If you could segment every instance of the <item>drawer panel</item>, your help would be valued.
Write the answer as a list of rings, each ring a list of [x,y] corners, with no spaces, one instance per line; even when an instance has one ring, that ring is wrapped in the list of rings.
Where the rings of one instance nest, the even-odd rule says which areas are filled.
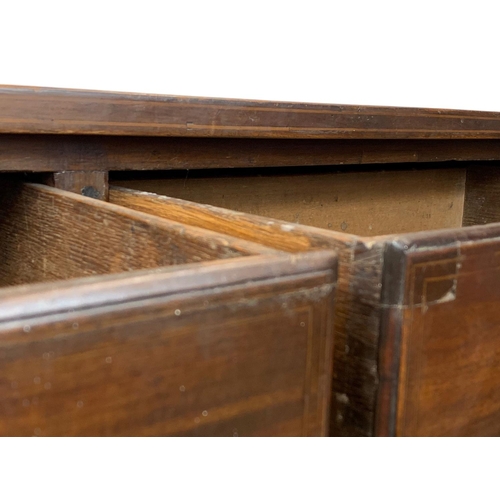
[[[472,228],[459,232],[411,235],[397,238],[387,246],[384,257],[383,316],[381,335],[379,406],[377,425],[377,434],[409,436],[500,436],[500,310],[500,224]]]
[[[380,326],[380,286],[382,275],[382,262],[383,242],[368,246],[362,238],[358,237],[257,216],[155,194],[111,186],[108,196],[111,202],[148,213],[168,217],[175,217],[181,221],[240,237],[295,253],[326,248],[336,250],[339,260],[337,294],[335,304],[334,327],[334,368],[332,380],[333,388],[330,430],[331,435],[372,435],[374,431],[374,422],[377,384],[378,330]]]
[[[324,435],[327,431],[331,361],[331,327],[335,278],[335,259],[331,252],[312,252],[298,256],[258,256],[130,273],[60,282],[56,290],[51,284],[14,287],[0,291],[0,435],[128,436],[163,435],[204,436]]]
[[[7,87],[0,90],[0,165],[3,171],[38,172],[36,179],[69,189],[107,199],[108,171],[181,169],[162,191],[156,182],[135,187],[197,202],[192,204],[155,195],[113,190],[109,205],[37,186],[5,187],[0,195],[0,288],[0,320],[0,432],[27,435],[323,435],[328,411],[328,385],[332,383],[331,435],[499,435],[498,372],[497,259],[500,224],[463,229],[459,227],[500,221],[499,143],[500,119],[496,113],[229,100]],[[337,254],[339,263],[336,299],[332,304]],[[489,161],[488,170],[476,168],[471,161]],[[394,166],[346,167],[380,163]],[[430,168],[424,162],[450,162]],[[334,337],[332,371],[329,346]],[[196,203],[224,206],[224,211]],[[222,176],[220,168],[234,169]]]
[[[333,252],[310,252],[294,255],[237,237],[183,223],[173,215],[168,219],[41,185],[7,182],[2,188],[0,230],[1,238],[0,287],[0,435],[14,436],[37,435],[92,436],[201,435],[323,435],[327,434],[332,360],[332,320],[337,261]]]
[[[495,388],[500,357],[500,320],[497,316],[498,292],[497,259],[499,251],[500,224],[422,232],[397,236],[382,236],[371,239],[313,228],[167,197],[114,187],[110,191],[110,201],[156,215],[176,214],[180,220],[293,252],[317,248],[335,249],[339,256],[339,273],[334,323],[335,336],[333,386],[330,432],[335,435],[499,435],[500,397]]]
[[[46,281],[61,280],[98,274],[106,274],[165,266],[208,261],[249,255],[272,254],[276,251],[257,244],[194,227],[178,222],[135,212],[100,201],[41,185],[14,183],[2,186],[0,200],[0,249],[2,256],[0,263],[0,286],[9,286]]]

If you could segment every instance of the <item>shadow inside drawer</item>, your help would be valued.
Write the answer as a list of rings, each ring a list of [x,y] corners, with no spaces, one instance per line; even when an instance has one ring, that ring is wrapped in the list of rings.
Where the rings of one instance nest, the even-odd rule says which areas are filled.
[[[174,221],[139,213],[132,210],[46,186],[19,182],[10,182],[3,185],[0,190],[0,287],[75,278],[93,275],[116,273],[237,257],[273,253],[277,252],[263,246],[190,226]]]

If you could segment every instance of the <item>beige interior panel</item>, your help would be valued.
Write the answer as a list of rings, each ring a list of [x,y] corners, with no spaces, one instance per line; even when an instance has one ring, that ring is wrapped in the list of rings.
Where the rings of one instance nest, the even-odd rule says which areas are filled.
[[[287,221],[365,236],[399,233],[461,226],[463,214],[465,182],[465,169],[444,169],[435,169],[379,171],[375,172],[330,173],[296,175],[276,175],[220,177],[190,176],[183,178],[112,181],[116,185],[151,192]]]

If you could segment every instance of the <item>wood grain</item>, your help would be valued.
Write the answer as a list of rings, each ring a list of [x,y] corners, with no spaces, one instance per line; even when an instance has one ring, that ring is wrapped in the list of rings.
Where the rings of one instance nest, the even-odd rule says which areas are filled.
[[[463,214],[465,181],[465,169],[429,169],[415,170],[399,170],[308,174],[306,169],[294,173],[286,172],[261,175],[245,175],[242,170],[238,175],[219,171],[207,173],[190,172],[189,175],[166,178],[137,180],[113,180],[114,185],[155,193],[294,223],[363,236],[372,236],[461,226]]]
[[[338,254],[339,264],[334,319],[334,368],[332,378],[332,397],[330,434],[336,436],[371,436],[374,431],[375,407],[378,384],[378,342],[381,316],[380,289],[385,238],[375,241],[347,234],[299,225],[215,207],[143,192],[139,192],[111,186],[110,195],[111,202],[148,213],[177,219],[184,222],[246,239],[300,255],[304,251],[323,248],[334,250]]]
[[[314,139],[264,139],[173,137],[153,137],[53,134],[6,134],[0,134],[0,171],[26,171],[37,172],[78,171],[155,170],[234,168],[254,167],[258,168],[281,167],[377,164],[390,163],[418,163],[452,161],[477,161],[500,160],[500,140],[424,139],[409,140],[401,139],[370,140]]]
[[[108,180],[108,172],[98,171],[60,171],[48,176],[46,184],[64,190],[72,192],[96,199],[107,201],[109,185]]]
[[[458,226],[499,221],[496,163],[410,172],[332,173],[327,166],[405,162],[500,160],[500,113],[231,100],[9,87],[0,87],[0,171],[54,172],[60,187],[79,192],[98,171],[103,181],[108,171],[183,169],[183,179],[165,181],[166,194],[190,198],[189,189],[200,180],[190,199],[253,213],[244,214],[155,195],[111,189],[111,201],[122,207],[41,186],[2,183],[0,203],[0,286],[14,285],[0,292],[0,435],[325,435],[331,383],[330,435],[500,435],[500,394],[498,390],[498,298],[500,224],[458,230]],[[245,179],[245,171],[216,179],[192,173],[199,168],[325,167],[325,172],[279,173]],[[335,260],[331,254],[318,257],[314,249],[335,250],[339,259],[337,296],[331,318]],[[23,284],[94,275],[82,281],[43,285]],[[331,372],[329,343],[334,334],[334,368]],[[431,229],[438,231],[391,236],[386,234]],[[125,271],[133,273],[122,277],[95,276]],[[133,185],[159,192],[158,184]]]
[[[264,242],[274,248],[289,252],[299,252],[328,246],[327,241],[333,236],[338,236],[340,244],[352,242],[353,238],[346,235],[334,234],[328,231],[316,230],[299,225],[291,224],[278,220],[235,211],[209,205],[192,202],[184,199],[178,199],[149,192],[139,191],[118,186],[112,184],[109,191],[111,203],[145,213],[167,218],[172,218],[183,223],[207,229],[258,243]]]
[[[381,435],[418,436],[500,436],[500,392],[498,387],[500,352],[498,347],[500,318],[498,312],[500,268],[500,224],[494,225],[400,237],[389,244],[385,258],[383,292],[385,318],[382,330],[380,373],[381,377],[378,406],[377,433]]]
[[[2,185],[2,195],[0,199],[0,246],[2,258],[0,264],[0,282],[2,286],[66,279],[97,274],[104,274],[234,257],[234,256],[277,253],[275,251],[253,243],[136,212],[96,200],[46,186],[17,183]]]
[[[496,139],[500,138],[500,113],[470,111],[297,103],[132,94],[76,90],[2,86],[0,90],[0,133],[38,133],[159,136],[214,137],[280,138],[432,139]]]
[[[143,211],[166,216],[174,214],[186,223],[193,221],[202,227],[220,230],[289,251],[299,252],[309,248],[335,248],[339,256],[339,272],[334,321],[335,342],[330,434],[337,435],[499,435],[500,395],[496,389],[498,354],[496,334],[500,320],[497,316],[500,244],[500,224],[463,229],[459,228],[394,236],[381,236],[373,239],[361,238],[273,220],[163,196],[111,187],[110,201]]]
[[[273,436],[326,435],[328,421],[331,362],[331,318],[335,279],[335,256],[330,252],[315,252],[297,256],[282,255],[238,258],[229,261],[187,265],[180,269],[128,273],[122,276],[98,277],[64,282],[57,288],[45,285],[12,288],[9,293],[0,291],[0,436]]]

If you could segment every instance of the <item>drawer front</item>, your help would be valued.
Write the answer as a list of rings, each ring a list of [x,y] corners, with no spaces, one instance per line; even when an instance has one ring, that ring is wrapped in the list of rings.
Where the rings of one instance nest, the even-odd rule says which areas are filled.
[[[331,326],[336,261],[329,251],[296,256],[240,258],[231,262],[207,264],[203,269],[194,264],[175,271],[160,270],[63,282],[57,290],[48,284],[14,288],[0,293],[0,435],[116,436],[120,435],[247,436],[272,436],[325,435],[327,429],[331,363]]]
[[[309,252],[294,256],[268,246],[184,223],[176,217],[159,217],[45,186],[19,183],[3,184],[1,191],[0,334],[0,435],[110,435],[325,435],[327,429],[331,358],[333,298],[336,276],[336,259],[333,252]]]
[[[141,360],[149,356],[153,368],[136,366],[128,373],[110,354],[104,358],[107,367],[122,370],[113,383],[82,363],[86,393],[108,383],[120,401],[149,408],[139,397],[130,399],[118,380],[134,388],[130,373],[145,373],[167,392],[159,393],[168,406],[138,414],[125,405],[115,412],[99,407],[110,427],[80,427],[73,432],[118,432],[124,415],[139,423],[136,433],[194,433],[183,418],[189,413],[200,432],[230,434],[227,428],[207,427],[216,407],[216,425],[235,413],[235,398],[222,402],[202,384],[188,405],[169,399],[176,390],[151,377],[163,367],[140,342],[152,331],[151,345],[176,366],[184,357],[196,361],[200,379],[214,384],[253,372],[248,368],[220,372],[208,362],[199,346],[201,331],[216,341],[225,367],[233,352],[245,366],[262,366],[266,373],[283,370],[291,385],[265,395],[284,407],[280,417],[273,420],[282,433],[316,434],[315,418],[304,417],[299,427],[292,394],[295,380],[283,361],[270,366],[266,350],[264,363],[246,357],[268,341],[265,331],[282,340],[280,327],[288,328],[290,346],[299,351],[305,346],[297,325],[309,324],[301,315],[306,303],[316,300],[318,287],[305,279],[298,288],[279,288],[298,280],[298,263],[317,258],[302,253],[317,249],[335,250],[339,258],[339,281],[333,325],[319,329],[326,338],[335,332],[330,432],[334,435],[497,434],[496,347],[497,227],[461,232],[459,226],[499,220],[497,170],[476,175],[472,167],[415,171],[365,172],[355,177],[308,167],[377,163],[495,160],[499,158],[500,120],[498,114],[481,112],[259,102],[8,87],[0,90],[2,157],[0,163],[4,171],[54,172],[54,185],[80,191],[99,185],[93,194],[106,199],[108,171],[189,169],[177,179],[177,192],[184,198],[189,173],[199,169],[266,167],[307,167],[295,177],[278,175],[227,183],[224,179],[196,184],[191,200],[289,220],[284,222],[164,199],[111,192],[115,206],[74,197],[35,185],[0,193],[0,286],[25,286],[0,295],[0,319],[5,345],[0,357],[20,378],[3,385],[16,391],[3,416],[16,415],[19,382],[30,365],[23,366],[40,339],[61,343],[41,355],[63,386],[57,401],[74,392],[74,365],[68,361],[69,380],[54,359],[84,359],[97,368],[102,340],[118,352],[135,335]],[[155,270],[146,280],[151,288],[131,297],[123,291],[140,285],[145,275],[128,282],[98,277],[94,291],[102,302],[85,295],[90,282],[69,284],[63,280],[147,269]],[[258,411],[274,413],[241,381],[249,406],[237,415],[256,413],[248,426],[234,424],[234,433],[265,434],[272,426]],[[49,419],[59,414],[49,402],[40,415],[33,408],[41,402],[41,394],[21,398],[22,406],[34,412],[35,434],[50,433]],[[166,295],[157,279],[168,265],[171,273],[188,272],[194,264],[199,287],[182,296],[183,281],[174,279]],[[255,263],[264,255],[269,276],[260,276],[259,286],[277,285],[273,298],[257,286],[255,272],[234,283],[242,258]],[[212,291],[203,274],[217,268],[220,287]],[[303,396],[304,416],[314,407],[314,390]],[[290,259],[290,272],[274,275],[280,259]],[[173,419],[181,419],[180,427],[154,428],[155,423]],[[79,413],[93,406],[83,396],[76,403]],[[163,348],[181,338],[185,352]],[[168,372],[185,396],[189,386]],[[59,280],[58,284],[45,289],[30,284]],[[202,417],[193,415],[192,401],[200,401]],[[438,232],[401,236],[386,235],[430,230]],[[30,375],[36,388],[42,385],[42,375]],[[142,393],[156,401],[157,394],[141,386]],[[231,196],[220,187],[230,184],[237,188]],[[45,309],[51,304],[67,304],[65,310]],[[155,317],[173,333],[171,338],[155,322]],[[222,394],[233,394],[231,384],[224,382]],[[307,359],[316,359],[316,351],[307,347]],[[282,300],[281,310],[265,301]],[[103,290],[112,290],[113,300],[101,295]],[[320,268],[326,277],[334,263]],[[323,230],[303,227],[297,223],[321,226]],[[236,347],[222,350],[228,338]],[[304,366],[290,354],[300,372]],[[314,376],[305,374],[305,387]],[[89,420],[103,426],[98,416]],[[43,300],[32,297],[38,289]],[[285,296],[298,301],[288,305]],[[138,319],[141,308],[148,314]]]
[[[359,237],[281,221],[154,194],[112,186],[109,191],[110,201],[125,207],[164,217],[174,216],[177,220],[211,230],[223,232],[234,237],[239,237],[278,249],[299,254],[309,250],[327,248],[335,251],[339,258],[337,297],[335,302],[334,329],[334,368],[332,376],[332,400],[330,435],[372,435],[373,431],[377,385],[378,336],[380,325],[380,290],[383,256],[383,242],[368,244]]]
[[[116,203],[159,215],[176,212],[184,222],[191,221],[204,228],[217,229],[292,252],[299,252],[309,248],[333,248],[339,254],[339,275],[334,322],[335,340],[330,433],[335,435],[500,435],[500,393],[496,390],[499,361],[497,336],[500,331],[500,320],[497,316],[498,293],[498,265],[500,224],[417,233],[400,236],[384,236],[372,240],[274,220],[181,200],[113,187],[109,198]]]
[[[384,273],[384,318],[381,330],[381,384],[379,394],[377,432],[384,435],[421,436],[500,436],[500,315],[500,225],[496,224],[434,235],[417,235],[396,240],[386,250]]]

